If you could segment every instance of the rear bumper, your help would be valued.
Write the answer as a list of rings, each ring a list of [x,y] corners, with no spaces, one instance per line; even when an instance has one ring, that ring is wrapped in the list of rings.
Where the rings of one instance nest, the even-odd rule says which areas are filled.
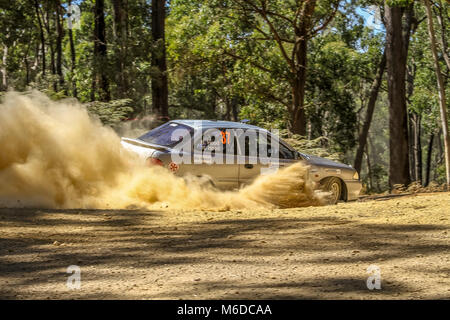
[[[359,197],[361,189],[362,189],[362,185],[361,181],[357,180],[346,180],[345,182],[347,189],[347,201],[351,200],[355,200]]]

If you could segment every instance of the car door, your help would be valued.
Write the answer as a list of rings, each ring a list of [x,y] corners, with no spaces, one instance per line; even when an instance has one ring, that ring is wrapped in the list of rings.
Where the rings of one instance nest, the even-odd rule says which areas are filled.
[[[278,138],[274,139],[269,133],[261,134],[258,132],[256,139],[257,150],[256,155],[249,150],[252,148],[250,141],[251,137],[243,139],[238,139],[239,154],[242,160],[239,166],[239,185],[240,187],[251,184],[259,175],[272,173],[283,167],[287,166],[299,160],[298,159],[296,152],[287,147],[285,143],[279,140]],[[274,158],[270,157],[271,153],[271,141],[278,141],[278,154]],[[262,150],[260,147],[261,144],[266,146],[266,150]]]
[[[236,152],[230,155],[228,159],[226,157],[225,152],[227,144],[230,145],[234,142],[231,137],[227,140],[223,141],[222,139],[209,139],[212,137],[206,137],[205,132],[208,130],[204,130],[198,138],[194,138],[193,145],[193,151],[194,153],[191,164],[185,165],[183,169],[197,176],[206,176],[210,178],[215,186],[221,189],[238,189],[239,167],[236,160]],[[222,163],[213,162],[213,157],[222,157]],[[222,132],[226,132],[227,128],[218,128],[216,129]],[[220,147],[221,151],[216,154],[216,152]]]
[[[239,186],[243,187],[252,183],[264,170],[268,168],[268,164],[263,164],[259,159],[259,150],[258,146],[259,138],[251,136],[242,137],[237,139],[238,148],[239,170]]]

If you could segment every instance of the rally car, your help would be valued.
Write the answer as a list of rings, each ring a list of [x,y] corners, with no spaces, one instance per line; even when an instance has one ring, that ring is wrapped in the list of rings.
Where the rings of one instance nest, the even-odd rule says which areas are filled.
[[[318,187],[331,193],[330,203],[341,201],[354,200],[358,198],[362,185],[357,171],[349,165],[344,164],[299,152],[294,149],[276,135],[260,127],[238,122],[207,120],[172,120],[154,129],[135,139],[123,137],[121,143],[127,149],[136,153],[150,165],[158,165],[166,167],[177,175],[183,176],[188,173],[198,176],[207,177],[211,184],[220,189],[237,189],[252,182],[257,176],[297,162],[302,161],[308,165],[310,178],[317,183]]]

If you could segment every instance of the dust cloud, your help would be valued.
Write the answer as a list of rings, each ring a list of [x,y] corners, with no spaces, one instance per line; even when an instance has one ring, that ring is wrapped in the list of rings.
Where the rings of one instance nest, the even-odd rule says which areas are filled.
[[[129,121],[123,122],[115,126],[114,129],[115,132],[122,137],[133,138],[140,136],[147,132],[151,128],[155,128],[158,124],[156,117],[152,115],[145,115],[147,116],[140,117]]]
[[[147,167],[133,154],[122,148],[119,136],[110,128],[102,125],[98,119],[92,118],[84,107],[73,99],[53,101],[40,92],[34,91],[25,94],[10,92],[5,95],[0,105],[0,207],[90,208],[150,208],[158,207],[200,209],[230,209],[264,207],[288,207],[321,205],[321,197],[307,178],[307,168],[299,163],[279,171],[275,174],[261,176],[252,184],[238,191],[222,192],[209,187],[204,187],[196,177],[182,178],[175,176],[168,170],[159,166]]]

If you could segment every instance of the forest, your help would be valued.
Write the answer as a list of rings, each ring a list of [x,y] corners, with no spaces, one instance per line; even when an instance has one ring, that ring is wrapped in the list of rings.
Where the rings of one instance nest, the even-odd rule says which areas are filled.
[[[106,124],[114,127],[122,122],[151,116],[154,124],[177,118],[199,119],[248,120],[252,124],[267,128],[276,128],[300,150],[341,160],[358,170],[367,192],[380,193],[413,183],[420,186],[450,184],[450,138],[448,132],[448,110],[450,91],[450,2],[443,0],[111,0],[0,0],[0,98],[8,91],[28,92],[35,88],[55,100],[70,98],[78,100]]]

